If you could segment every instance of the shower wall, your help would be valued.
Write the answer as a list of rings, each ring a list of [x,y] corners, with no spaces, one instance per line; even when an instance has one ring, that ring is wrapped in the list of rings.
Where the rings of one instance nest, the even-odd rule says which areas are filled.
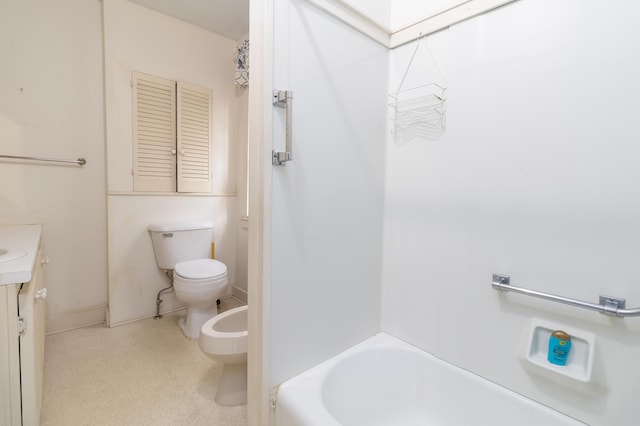
[[[271,241],[270,310],[271,384],[275,385],[372,335],[379,330],[384,158],[385,105],[388,51],[354,30],[346,27],[304,0],[277,0],[275,4],[275,52],[274,89],[293,90],[293,160],[284,166],[272,167],[269,160],[267,171],[271,174]],[[284,150],[284,111],[276,108],[274,112],[274,149]]]
[[[398,90],[417,42],[388,51],[301,0],[276,0],[274,88],[294,90],[294,161],[282,167],[268,167],[271,179],[270,270],[269,280],[271,385],[275,385],[382,329],[441,358],[592,425],[635,424],[640,408],[633,399],[639,389],[640,375],[634,365],[640,354],[640,319],[615,318],[569,306],[492,290],[492,273],[511,274],[512,284],[596,303],[600,294],[626,298],[628,306],[640,306],[640,264],[636,259],[640,249],[640,197],[638,190],[640,86],[635,83],[640,67],[638,52],[640,7],[628,2],[519,0],[424,38],[402,85],[405,89],[435,82],[446,86],[446,130],[441,138],[394,141],[387,110],[388,94]],[[593,373],[589,382],[581,383],[531,369],[525,357],[529,333],[536,321],[593,335]],[[274,108],[274,148],[284,149],[283,112]]]
[[[626,298],[628,306],[640,306],[640,248],[639,139],[640,59],[639,6],[628,2],[521,0],[424,38],[405,82],[405,89],[431,82],[446,82],[446,132],[438,140],[414,139],[398,145],[390,135],[387,142],[382,301],[382,329],[444,359],[593,425],[636,424],[640,408],[632,399],[640,388],[640,371],[634,367],[640,355],[640,320],[614,318],[568,306],[511,294],[500,294],[491,288],[492,273],[511,274],[512,284],[597,303],[599,293]],[[575,386],[565,380],[537,375],[526,369],[525,352],[530,325],[537,319],[595,334],[595,351],[592,383]],[[415,42],[392,51],[389,90],[396,91],[415,46]]]

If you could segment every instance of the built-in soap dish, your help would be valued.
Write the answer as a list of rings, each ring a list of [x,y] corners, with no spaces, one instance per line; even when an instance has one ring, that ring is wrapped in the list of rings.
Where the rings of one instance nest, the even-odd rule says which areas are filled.
[[[526,367],[532,372],[559,383],[566,384],[570,382],[587,384],[592,382],[592,375],[595,346],[595,336],[591,333],[562,325],[535,319],[531,322],[526,351],[524,359]],[[571,335],[571,349],[568,355],[566,365],[556,365],[548,361],[549,340],[552,333],[557,330],[561,330]]]

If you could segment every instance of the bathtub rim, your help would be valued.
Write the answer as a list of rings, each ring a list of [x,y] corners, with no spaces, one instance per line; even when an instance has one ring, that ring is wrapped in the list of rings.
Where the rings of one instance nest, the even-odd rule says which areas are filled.
[[[332,416],[323,403],[322,388],[326,376],[333,366],[356,353],[377,348],[386,348],[391,347],[405,349],[423,354],[433,355],[384,332],[379,332],[366,339],[311,368],[283,382],[279,387],[276,402],[276,425],[281,425],[282,408],[285,408],[288,424],[293,420],[296,424],[334,426],[341,426],[337,419]],[[304,413],[294,408],[301,406],[305,407]],[[309,394],[319,396],[316,398],[307,398]]]
[[[477,374],[442,359],[429,352],[419,348],[385,332],[379,332],[336,355],[283,382],[278,388],[275,406],[275,426],[303,425],[342,426],[340,422],[330,414],[328,408],[324,405],[323,392],[323,385],[329,371],[337,364],[357,353],[379,348],[398,350],[404,350],[417,353],[426,358],[467,375],[471,375],[473,379],[478,379],[497,387],[513,396],[523,401],[540,407],[552,415],[559,416],[574,421],[576,425],[587,425],[578,419]],[[296,409],[304,406],[304,410]]]

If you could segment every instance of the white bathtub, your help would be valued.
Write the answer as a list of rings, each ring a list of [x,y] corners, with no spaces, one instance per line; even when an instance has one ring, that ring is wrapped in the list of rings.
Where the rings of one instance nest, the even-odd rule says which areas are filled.
[[[380,333],[327,361],[283,383],[279,389],[276,408],[276,426],[363,426],[390,425],[397,426],[436,425],[459,426],[465,425],[494,426],[512,425],[525,426],[538,426],[583,425],[585,424],[462,369],[458,368],[389,335]]]

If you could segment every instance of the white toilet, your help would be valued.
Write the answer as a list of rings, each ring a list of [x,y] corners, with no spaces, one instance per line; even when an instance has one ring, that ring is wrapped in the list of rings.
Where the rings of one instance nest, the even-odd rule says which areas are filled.
[[[228,282],[226,265],[219,261],[210,259],[210,251],[213,234],[213,224],[208,221],[193,221],[189,222],[156,224],[149,226],[157,264],[161,269],[173,270],[173,285],[176,298],[187,305],[187,313],[185,318],[180,319],[180,326],[187,338],[194,340],[198,339],[202,325],[217,314],[217,300],[224,295]]]
[[[245,404],[247,400],[247,346],[248,324],[247,320],[248,306],[242,306],[224,312],[205,322],[201,329],[198,345],[205,354],[217,362],[224,364],[222,374],[215,398],[218,404],[231,406]]]

